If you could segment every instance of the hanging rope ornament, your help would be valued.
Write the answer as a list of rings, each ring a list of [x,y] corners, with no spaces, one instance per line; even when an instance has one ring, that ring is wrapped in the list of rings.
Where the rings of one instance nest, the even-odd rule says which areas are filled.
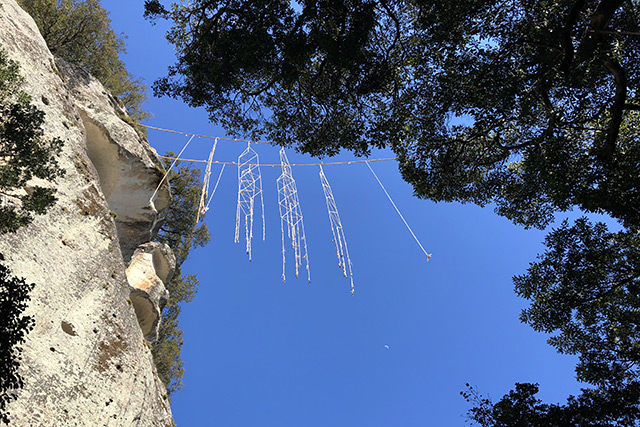
[[[221,137],[213,137],[146,126],[151,129],[190,136],[187,142],[176,157],[160,157],[173,161],[150,198],[151,207],[160,188],[168,178],[171,171],[178,161],[200,163],[206,163],[202,189],[200,197],[196,224],[208,210],[213,197],[218,187],[226,165],[238,165],[238,195],[235,230],[235,243],[239,242],[241,225],[244,225],[247,252],[250,262],[252,258],[253,221],[256,197],[260,196],[262,215],[262,236],[264,242],[266,235],[265,217],[261,171],[261,167],[280,167],[282,171],[277,181],[279,210],[281,223],[282,247],[282,281],[286,279],[286,240],[290,241],[294,252],[294,262],[296,278],[304,259],[308,279],[310,283],[310,271],[306,238],[296,182],[292,174],[292,166],[319,166],[319,173],[328,212],[339,267],[350,281],[352,296],[354,292],[354,285],[351,261],[343,228],[334,196],[323,169],[323,165],[349,165],[361,163],[365,164],[383,191],[398,215],[425,256],[428,262],[432,256],[425,249],[372,167],[370,163],[398,160],[394,158],[386,158],[319,163],[290,164],[284,148],[279,151],[280,163],[268,164],[260,164],[258,155],[251,147],[251,143],[272,143],[265,141],[251,141]],[[239,142],[247,142],[247,146],[236,162],[213,160],[219,140]],[[211,151],[207,160],[186,159],[181,156],[195,136],[215,140]],[[222,165],[220,172],[212,192],[208,197],[212,167],[215,163]]]
[[[280,151],[280,156],[282,172],[280,176],[277,180],[278,194],[278,200],[281,223],[282,245],[282,279],[284,283],[286,279],[285,272],[286,255],[285,244],[285,234],[291,242],[294,253],[295,274],[297,279],[299,275],[299,268],[302,264],[304,258],[309,283],[311,282],[306,239],[301,208],[299,201],[296,183],[292,175],[291,166],[285,152],[283,147]]]
[[[345,278],[350,278],[351,290],[351,295],[354,295],[354,286],[351,261],[349,255],[347,244],[338,210],[331,187],[323,171],[321,164],[319,173],[326,201],[331,228],[337,256],[339,262],[338,265],[342,269]]]
[[[201,215],[205,214],[208,209],[206,205],[207,198],[208,194],[212,163],[214,154],[218,143],[218,138],[216,138],[209,156],[203,179],[203,185],[199,205],[197,215],[196,223],[198,223]]]
[[[239,243],[240,227],[243,219],[244,223],[246,244],[246,252],[249,257],[249,261],[252,261],[251,245],[253,234],[253,222],[255,198],[260,197],[262,213],[263,242],[265,238],[264,206],[261,175],[260,171],[258,154],[250,147],[250,142],[247,147],[243,153],[238,157],[238,196],[236,220],[235,235],[235,243]]]

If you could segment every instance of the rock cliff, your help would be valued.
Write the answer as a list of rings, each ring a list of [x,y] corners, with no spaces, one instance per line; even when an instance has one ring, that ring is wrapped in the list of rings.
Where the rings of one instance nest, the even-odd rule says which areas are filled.
[[[0,239],[0,248],[13,272],[36,284],[27,313],[35,318],[35,328],[27,337],[20,369],[26,384],[10,407],[12,426],[172,426],[173,422],[165,388],[158,378],[145,335],[152,336],[159,307],[166,298],[163,282],[170,279],[172,254],[165,247],[145,244],[151,240],[169,204],[170,196],[167,188],[162,187],[152,203],[150,199],[162,177],[156,153],[122,118],[126,114],[100,83],[84,72],[54,59],[32,19],[12,0],[1,0],[0,13],[0,45],[20,66],[26,81],[23,89],[32,96],[34,104],[46,114],[45,134],[65,141],[60,162],[67,174],[56,182],[58,202],[46,215],[38,216],[31,225]],[[139,255],[136,267],[132,263],[127,280],[127,267],[135,251]]]

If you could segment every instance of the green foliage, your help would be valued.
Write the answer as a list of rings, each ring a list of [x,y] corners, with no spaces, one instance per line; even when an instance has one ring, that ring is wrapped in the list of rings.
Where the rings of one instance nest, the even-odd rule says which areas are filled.
[[[15,391],[23,387],[23,380],[18,371],[20,356],[22,349],[19,345],[25,341],[26,334],[33,329],[34,321],[30,316],[23,316],[22,313],[25,309],[30,298],[29,293],[35,285],[27,284],[24,279],[12,276],[10,270],[0,263],[0,314],[0,344],[0,422],[9,423],[9,413],[6,409],[7,404],[16,398]],[[0,253],[0,261],[5,259]]]
[[[517,293],[531,301],[531,306],[522,312],[521,319],[538,331],[554,334],[548,342],[562,353],[580,355],[576,371],[578,379],[596,386],[605,386],[613,383],[623,383],[640,379],[640,281],[640,233],[636,230],[625,230],[611,234],[604,223],[592,224],[583,217],[570,227],[566,221],[559,228],[552,231],[546,238],[547,249],[538,262],[532,263],[526,274],[514,278]]]
[[[569,397],[565,405],[545,404],[535,397],[539,386],[530,384],[516,384],[516,388],[494,404],[471,388],[462,395],[475,406],[469,412],[469,419],[482,426],[574,426],[636,426],[640,416],[640,234],[637,229],[624,229],[618,232],[610,232],[604,223],[593,224],[585,218],[580,218],[572,226],[566,221],[546,237],[547,251],[522,275],[514,277],[517,294],[531,301],[531,305],[521,313],[521,320],[538,331],[553,334],[547,341],[561,353],[578,355],[579,361],[576,368],[577,379],[590,385],[592,389],[582,389],[580,395]]]
[[[0,157],[2,161],[0,165],[0,197],[4,198],[0,206],[0,233],[12,232],[32,221],[34,214],[42,214],[55,203],[54,189],[29,184],[33,177],[53,181],[64,173],[57,164],[56,156],[61,152],[63,143],[58,139],[45,139],[42,127],[44,120],[44,113],[31,104],[31,98],[20,89],[23,80],[19,73],[19,68],[16,62],[8,59],[6,52],[0,50]]]
[[[157,341],[153,344],[152,353],[155,365],[160,378],[167,388],[168,393],[171,394],[181,388],[183,384],[182,379],[184,372],[184,364],[180,356],[183,343],[182,332],[177,318],[180,312],[180,307],[176,304],[170,303],[163,309],[162,316],[162,321],[159,329]]]
[[[584,0],[489,1],[353,0],[295,3],[287,0],[198,0],[176,3],[168,10],[156,0],[146,2],[147,16],[170,18],[174,24],[166,37],[176,47],[178,61],[153,87],[156,94],[181,98],[191,106],[206,106],[212,121],[223,124],[229,131],[258,133],[280,144],[296,144],[301,151],[317,155],[333,155],[342,147],[364,155],[373,147],[390,146],[399,157],[404,178],[413,185],[417,196],[435,200],[471,202],[483,205],[494,202],[499,213],[524,226],[545,227],[553,218],[553,212],[577,206],[588,212],[601,212],[639,224],[640,178],[634,171],[640,161],[638,115],[640,108],[640,42],[637,15],[632,2]]]
[[[116,96],[123,102],[132,118],[138,121],[148,117],[148,113],[141,109],[142,104],[146,99],[146,87],[142,81],[133,77],[126,69],[120,55],[125,53],[124,37],[115,33],[111,28],[107,11],[100,6],[100,0],[19,0],[20,5],[34,18],[51,52],[61,58],[86,70],[100,81]]]
[[[200,170],[181,166],[178,161],[169,173],[168,178],[172,194],[172,203],[167,217],[159,231],[158,240],[169,245],[172,249],[179,266],[185,261],[191,248],[204,245],[211,239],[206,224],[202,223],[196,226],[197,211],[201,193],[201,187]],[[169,170],[172,160],[164,159],[164,167]],[[175,157],[174,152],[168,151],[166,157]]]
[[[180,267],[178,268],[169,286],[170,298],[162,313],[162,321],[159,329],[158,338],[152,349],[155,364],[160,378],[166,386],[170,395],[183,386],[182,379],[184,372],[184,363],[180,357],[183,340],[178,318],[181,312],[180,303],[191,301],[197,291],[199,284],[196,275],[182,276]]]
[[[199,170],[180,166],[178,162],[168,175],[168,180],[171,186],[172,196],[172,203],[167,217],[158,234],[157,240],[170,246],[176,257],[176,268],[173,279],[167,286],[170,296],[169,300],[162,313],[162,319],[157,340],[152,350],[154,361],[160,377],[166,386],[170,394],[176,391],[182,387],[182,377],[184,373],[183,364],[180,354],[183,341],[178,319],[180,312],[180,304],[191,302],[197,291],[199,283],[195,275],[183,275],[181,266],[187,258],[191,249],[199,246],[203,246],[211,239],[206,224],[202,223],[196,226],[197,211],[200,198],[201,184]],[[165,159],[165,168],[169,169],[171,161]],[[174,157],[175,153],[167,152],[167,157]]]
[[[466,400],[474,405],[473,409],[468,413],[469,421],[484,427],[518,427],[522,426],[541,427],[571,427],[575,426],[594,427],[632,427],[637,426],[637,421],[640,417],[640,410],[636,404],[640,397],[640,383],[636,382],[628,385],[595,390],[583,389],[579,396],[570,396],[565,405],[555,404],[545,404],[534,396],[539,392],[538,384],[516,383],[515,388],[494,404],[490,400],[479,395],[476,390],[467,384],[468,391],[461,393]]]

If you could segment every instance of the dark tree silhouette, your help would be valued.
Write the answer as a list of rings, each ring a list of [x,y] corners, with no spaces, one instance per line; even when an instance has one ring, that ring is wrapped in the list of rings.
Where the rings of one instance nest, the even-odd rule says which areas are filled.
[[[10,414],[7,410],[7,404],[16,397],[15,391],[23,387],[23,380],[18,371],[22,349],[20,345],[25,341],[26,334],[33,329],[34,321],[30,316],[23,316],[22,313],[25,309],[30,298],[29,293],[33,288],[34,284],[27,284],[23,278],[14,277],[6,266],[0,263],[0,421],[8,424]],[[0,261],[4,261],[4,257],[0,253]]]

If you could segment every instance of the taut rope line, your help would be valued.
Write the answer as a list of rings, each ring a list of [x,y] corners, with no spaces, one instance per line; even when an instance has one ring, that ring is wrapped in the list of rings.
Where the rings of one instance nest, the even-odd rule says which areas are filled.
[[[184,135],[189,136],[195,136],[201,138],[212,139],[216,139],[228,141],[247,143],[259,143],[263,144],[278,145],[274,142],[266,141],[260,141],[240,139],[223,137],[215,137],[191,133],[172,130],[156,127],[139,123],[137,125],[150,129],[156,130],[164,132]]]
[[[216,137],[166,129],[143,124],[139,123],[138,125],[146,128],[164,132],[178,134],[195,137],[218,140],[247,143],[257,143],[275,145],[279,145],[274,142],[268,141],[259,141],[222,137]],[[304,166],[339,165],[352,164],[370,162],[391,161],[399,159],[395,158],[386,158],[376,159],[330,162],[303,164],[289,164],[293,167]],[[207,160],[185,159],[179,158],[180,161],[195,163],[208,163],[210,162]],[[238,166],[237,162],[212,161],[211,164],[216,164],[231,165]],[[280,163],[276,164],[260,164],[261,167],[281,167]],[[160,158],[172,160],[176,159],[175,157],[159,156]]]
[[[427,262],[431,258],[431,254],[427,253],[423,246],[411,228],[398,208],[394,202],[384,186],[374,171],[371,167],[368,162],[365,162],[367,166],[375,178],[393,206],[398,214],[413,237],[421,249],[427,257]]]
[[[174,160],[170,166],[170,167],[165,173],[163,177],[150,198],[150,202],[153,202],[153,200],[162,184],[166,180],[169,173],[179,159],[179,158],[185,150],[190,143],[194,137],[194,135],[191,136],[191,137],[184,146],[180,152],[177,157],[173,158]]]
[[[294,164],[290,164],[291,167],[312,166],[342,165],[346,165],[363,163],[378,162],[383,162],[388,161],[399,160],[396,158],[381,158],[379,159],[355,160],[348,161],[330,162],[314,163]],[[208,163],[208,160],[185,159],[181,158],[179,159],[181,162],[204,163]],[[232,165],[237,166],[238,164],[237,162],[233,162],[217,161],[213,160],[212,164]],[[281,167],[281,164],[262,164],[262,163],[258,166],[263,167]],[[169,160],[176,159],[175,157],[159,156],[160,158]]]

